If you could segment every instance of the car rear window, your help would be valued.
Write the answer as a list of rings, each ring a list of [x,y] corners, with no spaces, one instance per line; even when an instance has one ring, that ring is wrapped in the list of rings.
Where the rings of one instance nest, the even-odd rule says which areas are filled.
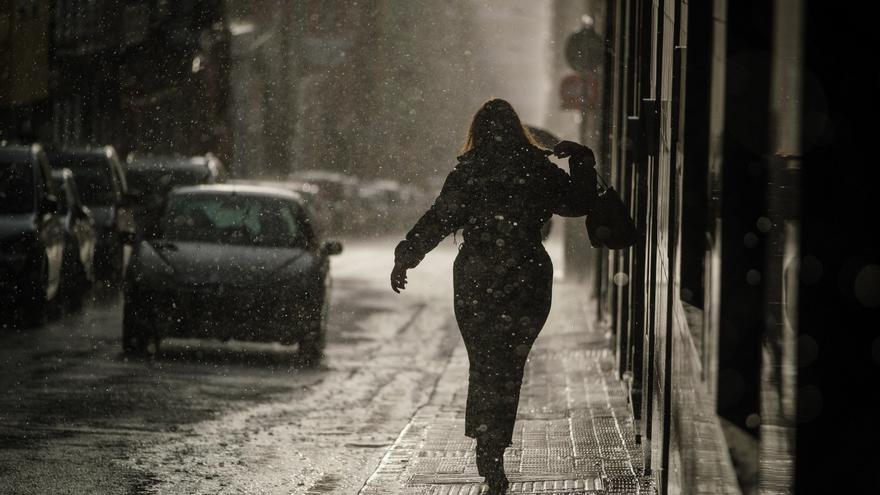
[[[168,240],[184,242],[200,242],[268,247],[305,247],[307,243],[306,230],[301,213],[295,203],[274,198],[233,194],[213,194],[199,193],[172,195],[163,219],[163,237]]]

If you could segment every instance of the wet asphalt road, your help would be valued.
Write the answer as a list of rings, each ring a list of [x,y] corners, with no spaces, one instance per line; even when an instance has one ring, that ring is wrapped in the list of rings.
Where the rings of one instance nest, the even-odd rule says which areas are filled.
[[[321,367],[307,369],[299,361],[295,347],[189,340],[164,340],[162,352],[155,361],[127,360],[120,351],[121,297],[106,293],[80,313],[61,317],[41,328],[29,330],[0,328],[0,493],[42,494],[61,493],[294,493],[299,494],[356,493],[418,407],[426,402],[460,338],[451,315],[451,262],[455,252],[451,243],[431,254],[410,278],[411,288],[401,297],[388,289],[393,241],[349,242],[332,263],[333,286],[326,357]]]

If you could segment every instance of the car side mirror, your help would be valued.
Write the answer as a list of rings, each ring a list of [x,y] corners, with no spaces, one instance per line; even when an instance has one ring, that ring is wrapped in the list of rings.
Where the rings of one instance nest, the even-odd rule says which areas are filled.
[[[325,256],[338,255],[343,251],[343,247],[341,243],[337,241],[328,241],[323,243],[321,247],[321,251]]]

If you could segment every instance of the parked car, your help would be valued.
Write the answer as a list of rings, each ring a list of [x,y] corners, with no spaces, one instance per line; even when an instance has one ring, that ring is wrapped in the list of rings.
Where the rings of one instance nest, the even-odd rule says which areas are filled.
[[[130,207],[132,199],[128,194],[126,176],[112,145],[98,148],[66,149],[49,152],[49,159],[52,167],[56,169],[66,168],[71,170],[84,204],[90,209],[96,225],[97,237],[95,260],[96,275],[99,279],[114,282],[122,280],[131,251],[131,246],[125,243],[125,239],[130,239],[136,231],[136,225]]]
[[[281,181],[254,179],[234,179],[229,181],[230,184],[236,184],[262,186],[279,188],[293,191],[299,195],[307,212],[308,217],[313,229],[317,235],[325,235],[332,219],[332,211],[325,200],[319,196],[319,190],[318,186],[307,182],[290,180],[285,181]]]
[[[343,173],[317,169],[296,171],[290,175],[290,179],[311,184],[317,188],[316,194],[326,208],[329,221],[327,226],[329,230],[335,233],[349,232],[353,226],[356,230],[360,225],[354,225],[360,222],[360,211],[362,207],[358,191],[359,181],[354,177]]]
[[[132,197],[132,210],[139,230],[149,237],[155,235],[167,195],[175,187],[226,182],[227,174],[223,165],[217,157],[210,153],[205,155],[188,157],[179,155],[155,155],[129,154],[125,166],[129,192]]]
[[[329,256],[341,252],[342,246],[337,242],[321,242],[312,228],[301,198],[294,192],[277,188],[229,184],[177,188],[171,192],[160,223],[161,231],[158,237],[139,242],[126,280],[122,340],[124,352],[132,354],[155,353],[164,337],[208,337],[254,341],[279,341],[284,344],[299,342],[301,355],[309,362],[318,361],[324,347],[329,277]]]
[[[88,208],[82,202],[72,172],[68,169],[52,170],[52,179],[60,200],[59,212],[62,217],[65,241],[61,280],[61,299],[66,307],[72,310],[80,308],[95,280],[94,259],[97,237],[94,220]]]
[[[14,310],[14,316],[27,326],[33,326],[45,320],[49,304],[57,300],[61,278],[61,271],[64,248],[64,233],[61,218],[58,213],[59,203],[55,193],[46,156],[38,145],[26,146],[0,146],[0,297],[5,307]]]
[[[403,184],[393,179],[379,179],[362,183],[359,193],[361,210],[358,215],[363,218],[365,233],[374,234],[395,232],[412,226],[419,216],[430,204],[425,194],[420,187],[410,184]]]

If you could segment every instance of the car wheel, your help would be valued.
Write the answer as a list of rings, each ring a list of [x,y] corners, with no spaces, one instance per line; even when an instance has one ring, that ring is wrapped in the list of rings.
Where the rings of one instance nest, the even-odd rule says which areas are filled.
[[[157,355],[159,351],[160,338],[157,333],[151,326],[135,308],[136,307],[127,300],[125,301],[123,313],[122,343],[123,351],[126,355],[142,357],[152,355]]]
[[[307,320],[308,327],[305,332],[303,337],[299,344],[301,358],[306,365],[313,366],[318,365],[321,361],[326,344],[326,316],[327,310],[326,305],[322,303],[315,309],[312,317]]]
[[[323,352],[325,345],[325,341],[323,332],[308,332],[300,342],[300,356],[303,362],[309,366],[315,366],[320,363],[323,356]]]

